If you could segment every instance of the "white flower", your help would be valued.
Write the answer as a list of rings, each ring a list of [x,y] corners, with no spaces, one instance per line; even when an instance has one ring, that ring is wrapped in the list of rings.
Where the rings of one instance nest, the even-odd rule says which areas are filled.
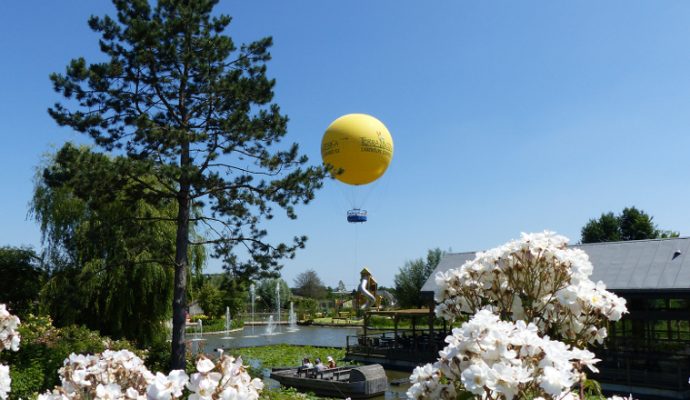
[[[211,399],[214,392],[217,387],[222,376],[220,373],[214,372],[205,374],[199,373],[192,374],[188,387],[194,393],[188,397],[192,400],[203,399]]]
[[[146,399],[146,396],[141,395],[137,390],[131,387],[125,391],[125,396],[127,399],[136,400],[141,400]]]
[[[462,372],[461,376],[461,380],[466,389],[475,394],[484,394],[484,387],[487,382],[489,368],[483,362],[481,363],[473,364]]]
[[[11,390],[11,380],[9,372],[9,367],[5,365],[0,364],[0,399],[7,399],[8,394]]]
[[[413,383],[426,380],[431,379],[434,372],[433,366],[431,364],[427,364],[423,366],[419,366],[414,369],[412,374],[410,377],[410,382]]]
[[[547,365],[543,370],[539,385],[544,389],[544,391],[548,394],[554,397],[559,396],[569,389],[574,383],[572,375],[566,372]]]
[[[105,385],[99,383],[96,388],[96,398],[104,400],[113,400],[122,398],[123,396],[120,385],[113,383]]]
[[[172,398],[173,394],[173,383],[163,374],[159,372],[155,376],[154,381],[148,386],[146,394],[148,399],[163,400],[167,400]]]
[[[198,371],[202,373],[206,373],[214,369],[215,367],[214,363],[210,360],[207,358],[202,356],[197,362],[196,365]]]

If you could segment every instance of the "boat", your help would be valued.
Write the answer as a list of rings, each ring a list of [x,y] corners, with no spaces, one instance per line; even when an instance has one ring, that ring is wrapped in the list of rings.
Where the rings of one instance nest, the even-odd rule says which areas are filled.
[[[321,396],[339,398],[366,399],[384,394],[388,387],[388,381],[383,367],[379,363],[370,365],[338,367],[319,371],[315,368],[277,368],[272,370],[270,377],[282,385]]]

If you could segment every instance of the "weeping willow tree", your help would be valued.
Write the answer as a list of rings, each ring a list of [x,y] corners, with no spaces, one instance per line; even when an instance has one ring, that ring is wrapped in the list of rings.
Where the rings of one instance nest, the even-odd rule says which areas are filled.
[[[51,267],[51,276],[41,293],[42,303],[57,325],[82,324],[115,338],[127,338],[144,347],[162,338],[164,327],[163,321],[170,318],[173,287],[176,225],[173,219],[177,212],[176,199],[158,197],[138,189],[141,185],[133,185],[134,181],[147,180],[153,188],[157,183],[145,174],[144,167],[129,159],[122,157],[111,158],[84,147],[78,148],[68,143],[49,159],[37,178],[32,205],[32,213],[40,224],[48,262]],[[199,274],[205,257],[202,246],[190,248],[189,258]]]

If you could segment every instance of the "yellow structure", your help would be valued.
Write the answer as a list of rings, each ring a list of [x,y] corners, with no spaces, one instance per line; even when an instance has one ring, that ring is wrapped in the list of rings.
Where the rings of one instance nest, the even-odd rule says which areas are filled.
[[[340,117],[330,124],[322,138],[321,151],[323,162],[332,168],[336,179],[351,185],[363,185],[373,182],[384,174],[393,157],[393,140],[388,130],[382,122],[368,114],[348,114]]]
[[[373,305],[376,309],[380,308],[382,297],[377,295],[377,288],[378,286],[370,271],[365,266],[360,273],[361,281],[356,295],[357,303],[361,308],[369,308]]]

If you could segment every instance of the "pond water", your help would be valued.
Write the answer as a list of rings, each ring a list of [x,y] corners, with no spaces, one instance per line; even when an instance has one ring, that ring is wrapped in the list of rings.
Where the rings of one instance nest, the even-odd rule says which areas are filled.
[[[234,348],[251,347],[278,344],[287,344],[332,347],[346,347],[346,337],[355,335],[360,332],[362,328],[348,327],[330,327],[300,326],[298,331],[289,331],[287,326],[280,326],[273,335],[265,335],[265,326],[255,326],[252,331],[252,327],[245,327],[240,331],[225,333],[213,333],[203,334],[203,348],[208,354],[219,348]],[[379,400],[402,399],[406,398],[405,393],[409,387],[409,382],[401,385],[390,385],[384,396],[373,398]],[[390,382],[398,381],[409,377],[410,372],[405,372],[390,370],[385,370]],[[268,378],[268,369],[264,381],[270,387],[277,387],[279,383]]]
[[[204,334],[204,346],[207,352],[217,348],[234,348],[251,347],[278,344],[285,344],[319,346],[330,347],[346,347],[346,337],[355,335],[362,329],[353,327],[344,327],[340,328],[330,327],[300,326],[297,331],[289,331],[287,326],[281,326],[276,329],[273,335],[265,335],[265,326],[249,327],[245,326],[243,330],[234,332],[215,334]]]

